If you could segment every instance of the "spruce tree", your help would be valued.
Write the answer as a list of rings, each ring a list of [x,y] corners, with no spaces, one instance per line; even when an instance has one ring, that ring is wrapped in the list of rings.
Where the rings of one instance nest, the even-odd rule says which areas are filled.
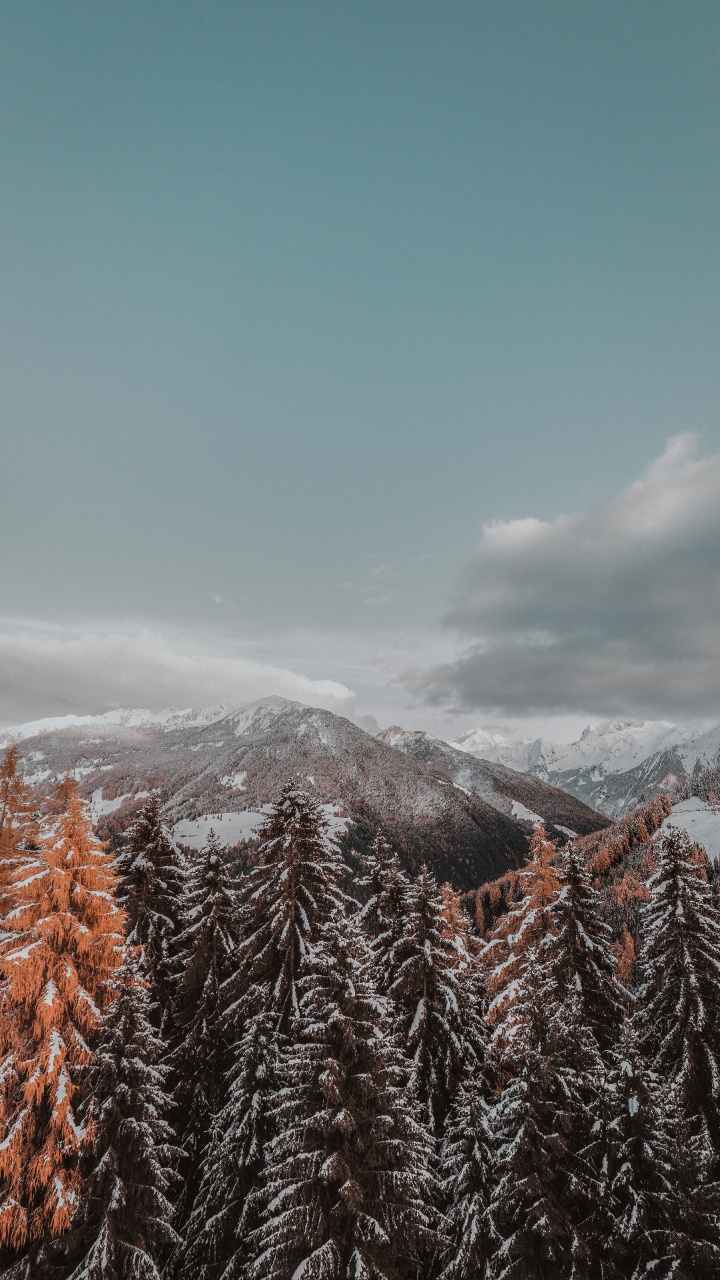
[[[301,991],[298,1038],[286,1046],[279,1063],[273,1114],[276,1135],[269,1146],[260,1199],[263,1206],[262,1222],[250,1240],[256,1258],[247,1271],[252,1280],[283,1280],[293,1275],[339,1280],[363,1277],[391,1280],[416,1276],[436,1239],[429,1168],[431,1150],[410,1084],[410,1071],[391,1034],[387,1006],[374,985],[369,947],[355,920],[328,925],[298,984]]]
[[[468,1277],[484,1277],[496,1243],[496,1238],[490,1215],[490,1202],[494,1176],[493,1113],[486,1095],[486,1085],[481,1073],[477,1073],[461,1085],[449,1116],[442,1146],[442,1183],[443,1203],[447,1224],[447,1243],[442,1255],[441,1280],[464,1280]]]
[[[602,1228],[595,1232],[595,1246],[604,1263],[605,1274],[613,1280],[636,1280],[648,1274],[661,1280],[676,1273],[678,1261],[685,1247],[681,1188],[677,1165],[671,1100],[641,1058],[630,1020],[626,1020],[609,1080],[610,1121],[603,1136],[606,1176]]]
[[[552,972],[554,984],[558,993],[571,987],[578,993],[585,1024],[592,1032],[602,1053],[608,1057],[619,1039],[624,1019],[626,994],[616,978],[616,960],[610,941],[610,931],[602,916],[597,892],[593,887],[579,852],[571,845],[560,853],[559,864],[562,885],[550,907],[552,929],[544,940],[541,948],[544,962]]]
[[[578,854],[571,848],[562,853],[555,868],[556,886],[553,898],[542,907],[546,931],[513,964],[513,991],[503,1026],[503,1040],[514,1060],[497,1105],[499,1178],[491,1204],[491,1218],[503,1241],[491,1263],[490,1274],[499,1280],[602,1275],[601,1251],[609,1213],[605,1135],[610,1121],[608,1072],[612,1058],[613,1038],[622,1016],[622,992],[614,977],[614,959],[593,891]]]
[[[89,1077],[90,1096],[85,1113],[92,1136],[92,1145],[71,1231],[55,1245],[46,1244],[31,1275],[38,1280],[62,1275],[64,1280],[160,1280],[163,1259],[178,1238],[171,1224],[173,1213],[170,1197],[174,1180],[173,1170],[178,1154],[167,1118],[171,1103],[165,1088],[166,1071],[160,1064],[163,1046],[150,1021],[149,995],[142,958],[130,958],[116,976],[116,995],[103,1019],[100,1036]]]
[[[530,952],[513,1008],[512,1039],[517,1057],[517,1068],[499,1097],[495,1110],[495,1179],[490,1201],[490,1219],[500,1241],[488,1264],[488,1280],[571,1280],[592,1275],[592,1243],[585,1226],[603,1185],[589,1157],[603,1071],[598,1047],[584,1020],[583,1003],[574,989],[559,993],[539,954]]]
[[[285,788],[261,829],[258,862],[244,877],[241,895],[241,940],[236,974],[226,982],[221,994],[225,1004],[223,1031],[234,1038],[226,1101],[214,1124],[200,1187],[175,1265],[177,1276],[193,1275],[194,1280],[216,1280],[222,1273],[228,1280],[239,1273],[245,1261],[248,1235],[255,1225],[249,1193],[257,1183],[274,1122],[267,1109],[275,1088],[275,1062],[299,1012],[297,981],[309,948],[326,922],[343,918],[346,900],[340,887],[346,869],[321,805],[315,799],[291,785]]]
[[[413,1064],[424,1117],[432,1133],[439,1137],[460,1080],[480,1065],[484,1048],[483,1002],[472,973],[471,959],[459,938],[449,935],[443,897],[433,876],[424,868],[408,895],[402,933],[388,954],[389,993],[395,1005],[401,1043]]]
[[[184,885],[184,871],[182,861],[172,842],[167,825],[162,815],[160,795],[156,791],[148,799],[127,833],[126,846],[116,859],[116,866],[120,879],[121,902],[128,918],[128,945],[143,947],[146,972],[151,990],[152,1016],[158,1028],[164,1028],[174,995],[173,963],[175,946],[179,935]]]
[[[717,1180],[720,1175],[720,930],[720,915],[715,907],[705,873],[685,832],[670,828],[659,847],[659,866],[649,882],[651,895],[641,913],[640,987],[638,997],[639,1042],[656,1075],[676,1092],[697,1150],[699,1178]]]
[[[400,866],[397,855],[382,835],[378,834],[365,861],[366,875],[360,882],[360,888],[370,893],[362,909],[359,918],[371,941],[376,963],[377,975],[381,990],[386,991],[389,984],[388,957],[402,933],[410,885]]]
[[[224,1005],[221,989],[236,970],[240,928],[237,900],[231,884],[224,852],[211,830],[207,844],[190,865],[183,910],[184,929],[178,939],[175,963],[176,986],[169,1060],[173,1085],[173,1117],[178,1140],[184,1151],[182,1187],[176,1222],[182,1224],[198,1190],[204,1152],[210,1138],[212,1120],[225,1101],[224,1079],[229,1066],[229,1045],[221,1023]]]

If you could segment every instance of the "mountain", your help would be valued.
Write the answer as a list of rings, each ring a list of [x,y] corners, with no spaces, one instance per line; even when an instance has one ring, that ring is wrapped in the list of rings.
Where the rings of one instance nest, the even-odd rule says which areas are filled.
[[[241,708],[222,706],[198,711],[168,710],[159,714],[130,709],[84,719],[72,717],[22,726],[5,738],[17,741],[32,783],[44,790],[61,776],[71,773],[90,802],[103,838],[116,838],[151,789],[159,788],[178,839],[190,844],[201,842],[211,825],[229,845],[252,837],[265,807],[292,778],[310,789],[333,811],[335,823],[349,827],[347,839],[357,847],[365,846],[379,827],[393,841],[411,872],[427,861],[441,880],[450,879],[460,888],[470,888],[524,862],[532,822],[521,809],[515,817],[501,786],[486,788],[484,793],[456,783],[448,772],[370,735],[340,715],[277,698],[268,698]]]
[[[581,801],[532,775],[483,759],[477,759],[457,747],[422,731],[408,731],[395,726],[379,734],[379,739],[438,773],[447,775],[456,787],[481,797],[501,813],[531,823],[540,819],[550,828],[554,828],[568,837],[590,834],[609,825],[607,820]]]
[[[569,744],[559,744],[538,739],[531,741],[488,734],[481,729],[471,730],[459,736],[452,746],[473,756],[530,774],[552,784],[612,818],[620,817],[663,790],[672,791],[679,783],[699,769],[720,759],[720,726],[703,732],[665,722],[606,721],[585,729],[578,740]]]

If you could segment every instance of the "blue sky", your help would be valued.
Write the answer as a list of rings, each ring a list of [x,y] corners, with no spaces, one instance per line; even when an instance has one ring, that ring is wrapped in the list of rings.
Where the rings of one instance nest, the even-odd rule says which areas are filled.
[[[353,691],[359,711],[442,725],[465,718],[585,716],[616,706],[611,689],[582,698],[558,686],[511,696],[494,666],[498,697],[425,674],[489,639],[442,623],[491,522],[579,516],[615,501],[663,455],[669,437],[695,434],[697,457],[712,460],[720,449],[718,332],[720,318],[719,7],[709,3],[313,3],[10,3],[0,13],[0,389],[3,635],[26,655],[40,636],[42,653],[27,678],[29,712],[93,709],[152,693],[152,679],[136,678],[132,637],[151,635],[178,654],[286,668],[305,680],[335,680]],[[115,657],[86,685],[68,646],[108,635],[126,638],[120,689]],[[665,691],[661,664],[651,690],[629,712],[695,715],[697,696]],[[0,719],[22,714],[7,690],[24,685],[7,651]],[[172,674],[157,692],[182,702],[197,690]]]

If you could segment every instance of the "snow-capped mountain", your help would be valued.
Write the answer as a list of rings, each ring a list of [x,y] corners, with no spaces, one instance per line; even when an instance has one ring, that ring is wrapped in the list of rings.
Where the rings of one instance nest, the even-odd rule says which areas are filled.
[[[481,729],[465,732],[451,745],[476,757],[528,773],[551,783],[611,817],[619,817],[661,790],[671,790],[681,780],[703,766],[716,763],[720,757],[720,726],[702,732],[663,721],[628,721],[605,721],[595,727],[587,727],[575,742],[563,744],[537,739],[532,741],[487,734]]]
[[[595,811],[578,799],[534,776],[491,761],[476,758],[424,731],[409,731],[395,726],[378,735],[380,740],[440,773],[448,775],[456,786],[480,797],[509,816],[532,822],[539,820],[569,837],[588,834],[601,828],[603,824]]]
[[[72,773],[92,805],[103,836],[120,832],[150,789],[159,788],[166,798],[166,809],[180,839],[197,844],[213,824],[220,838],[232,844],[252,836],[263,808],[292,779],[309,788],[340,818],[352,818],[352,838],[365,842],[381,827],[413,870],[426,860],[440,877],[467,889],[523,862],[537,804],[524,803],[519,791],[515,810],[509,793],[488,781],[477,789],[459,784],[437,760],[426,762],[369,734],[341,716],[280,698],[267,698],[248,706],[154,713],[130,710],[82,719],[74,717],[22,726],[5,739],[18,741],[31,781],[43,791],[62,775]],[[603,827],[602,817],[579,815],[564,826],[582,831]]]

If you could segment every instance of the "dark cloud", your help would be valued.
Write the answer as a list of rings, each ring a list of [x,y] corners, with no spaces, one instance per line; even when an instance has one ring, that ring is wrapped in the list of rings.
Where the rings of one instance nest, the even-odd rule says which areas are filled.
[[[582,710],[601,714],[714,715],[720,711],[720,455],[698,460],[692,435],[672,438],[660,459],[616,498],[589,511],[546,522],[530,519],[487,524],[479,547],[462,576],[444,622],[475,642],[459,659],[431,670],[419,681],[428,702],[512,714]]]

